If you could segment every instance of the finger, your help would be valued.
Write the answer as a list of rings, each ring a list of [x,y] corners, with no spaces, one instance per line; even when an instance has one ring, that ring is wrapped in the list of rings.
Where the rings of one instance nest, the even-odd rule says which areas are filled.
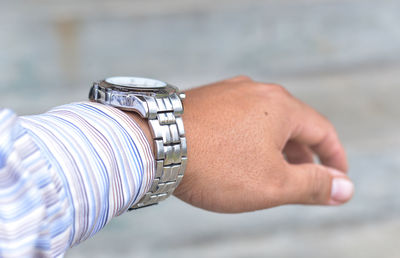
[[[303,144],[300,144],[294,141],[289,141],[286,145],[283,151],[285,155],[288,162],[292,164],[314,163],[313,154],[313,153],[310,149],[310,148]]]
[[[348,164],[346,154],[344,148],[339,139],[334,129],[325,135],[319,143],[311,147],[314,152],[318,154],[321,164],[338,169],[343,172],[348,172]]]
[[[328,120],[311,108],[302,103],[303,107],[296,115],[296,125],[291,135],[290,139],[299,143],[309,146],[318,156],[322,164],[329,167],[335,168],[343,172],[347,172],[348,166],[346,155],[344,149],[332,124]]]
[[[347,176],[341,172],[329,168],[321,165],[313,164],[292,165],[288,164],[288,173],[287,184],[284,195],[288,203],[295,204],[308,204],[331,205],[337,205],[342,204],[348,201],[352,198],[354,190],[353,184]]]

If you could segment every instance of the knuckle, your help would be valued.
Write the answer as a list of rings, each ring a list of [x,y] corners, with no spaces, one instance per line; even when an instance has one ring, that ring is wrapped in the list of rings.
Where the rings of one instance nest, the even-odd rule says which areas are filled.
[[[252,81],[251,77],[250,77],[246,75],[239,75],[235,77],[234,78],[240,81]]]
[[[337,134],[335,128],[334,129],[333,125],[329,124],[329,125],[324,138],[323,141],[329,144],[331,144],[335,143],[336,140],[337,142]]]
[[[277,84],[270,84],[270,85],[274,91],[275,91],[280,94],[284,95],[289,96],[291,95],[287,89],[281,85]]]
[[[253,85],[254,88],[255,86],[257,93],[258,93],[262,95],[278,95],[287,97],[291,95],[288,90],[287,90],[282,86],[277,84],[265,83],[254,82]]]
[[[344,150],[340,142],[336,133],[332,131],[326,135],[322,142],[325,146],[330,146],[328,147],[327,147],[322,158],[327,159],[331,159],[340,156],[340,155],[344,155]]]
[[[314,204],[325,203],[329,200],[330,196],[329,192],[330,186],[330,180],[326,180],[328,179],[326,174],[321,171],[321,169],[316,166],[316,167],[310,169],[311,176],[310,176],[309,195],[309,202]]]
[[[322,132],[320,133],[324,135],[321,141],[321,145],[323,145],[330,146],[329,151],[330,152],[336,152],[340,150],[339,140],[337,134],[335,130],[332,125],[332,128],[328,128],[327,130],[323,131],[323,129],[321,129]]]
[[[327,132],[326,135],[327,138],[333,137],[337,134],[336,129],[334,126],[327,117],[322,115],[323,114],[317,113],[319,116],[322,122],[321,126],[322,126],[325,131]],[[315,112],[317,112],[316,110]]]

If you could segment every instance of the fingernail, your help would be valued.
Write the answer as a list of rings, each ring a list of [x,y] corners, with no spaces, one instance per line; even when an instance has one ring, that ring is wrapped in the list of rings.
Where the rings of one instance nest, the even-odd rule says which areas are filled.
[[[332,200],[341,203],[348,201],[352,196],[354,191],[354,186],[352,182],[344,178],[337,177],[339,178],[334,178],[332,183],[331,196]]]

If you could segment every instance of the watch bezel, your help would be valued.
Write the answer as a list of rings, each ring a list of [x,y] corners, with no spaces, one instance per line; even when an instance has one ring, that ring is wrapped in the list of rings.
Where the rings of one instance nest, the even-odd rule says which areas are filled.
[[[158,97],[162,97],[170,95],[178,92],[178,88],[165,82],[148,78],[142,77],[120,76],[115,76],[113,77],[109,77],[99,82],[98,85],[103,88],[107,91],[119,91],[131,94],[145,95],[149,96]],[[129,80],[139,82],[145,82],[149,83],[154,82],[154,84],[158,84],[162,86],[151,87],[148,84],[140,83],[135,84],[131,82],[132,86],[129,86],[128,83],[118,83],[117,80]]]

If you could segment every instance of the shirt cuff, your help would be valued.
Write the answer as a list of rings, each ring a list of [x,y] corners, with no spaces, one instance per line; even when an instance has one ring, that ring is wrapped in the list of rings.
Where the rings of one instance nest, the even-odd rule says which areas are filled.
[[[112,218],[121,214],[140,200],[148,190],[154,177],[155,161],[148,141],[136,122],[123,112],[115,108],[92,102],[80,102],[57,107],[44,114],[19,118],[22,126],[26,128],[51,165],[52,170],[59,178],[66,190],[74,219],[73,231],[70,246],[74,245],[92,236],[107,224]]]

